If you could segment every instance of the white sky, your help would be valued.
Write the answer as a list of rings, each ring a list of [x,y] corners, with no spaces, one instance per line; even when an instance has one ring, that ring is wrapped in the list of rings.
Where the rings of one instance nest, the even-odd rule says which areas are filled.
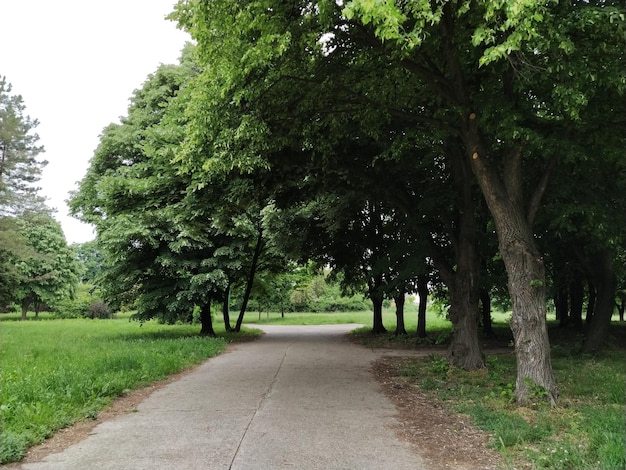
[[[70,217],[65,201],[84,175],[104,127],[126,114],[130,96],[160,64],[176,63],[185,42],[190,39],[188,34],[176,29],[175,23],[164,19],[172,10],[176,0],[111,0],[105,1],[65,0],[0,0],[0,72],[13,87],[12,94],[22,94],[28,116],[41,121],[36,130],[46,150],[42,157],[49,161],[40,184],[44,196],[48,197],[48,205],[57,209],[56,217],[62,224],[68,243],[89,241],[94,238],[92,228]]]

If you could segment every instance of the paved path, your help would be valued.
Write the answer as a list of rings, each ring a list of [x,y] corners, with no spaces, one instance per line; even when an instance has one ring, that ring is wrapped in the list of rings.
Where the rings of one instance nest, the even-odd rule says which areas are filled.
[[[426,469],[425,465],[409,444],[397,439],[391,427],[395,422],[393,405],[380,391],[370,371],[370,365],[380,354],[351,343],[344,335],[355,325],[325,326],[262,326],[266,334],[257,341],[237,345],[228,352],[206,362],[191,373],[155,392],[138,406],[138,412],[124,415],[98,425],[88,438],[57,454],[50,455],[41,461],[22,465],[23,470],[188,470],[222,469],[245,470],[282,469],[378,469]]]

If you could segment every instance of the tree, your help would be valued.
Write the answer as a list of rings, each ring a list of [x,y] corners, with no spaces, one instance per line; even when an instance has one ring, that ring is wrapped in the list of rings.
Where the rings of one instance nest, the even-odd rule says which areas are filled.
[[[450,158],[457,170],[456,199],[461,205],[450,202],[459,224],[447,223],[445,235],[430,233],[425,220],[414,238],[425,240],[434,237],[432,250],[445,252],[453,248],[457,256],[438,256],[440,270],[445,270],[451,291],[455,332],[451,354],[454,364],[468,368],[484,367],[484,361],[477,335],[479,269],[472,199],[464,197],[472,193],[472,182],[462,176],[469,172],[461,148],[447,153],[449,130],[425,126],[418,110],[427,104],[431,110],[440,104],[429,92],[406,84],[411,75],[401,68],[389,69],[387,53],[371,46],[375,39],[357,28],[347,28],[339,7],[331,2],[320,2],[318,11],[304,2],[275,3],[267,10],[266,3],[251,1],[235,4],[217,1],[198,9],[192,2],[180,2],[177,18],[198,40],[201,58],[206,65],[202,81],[196,83],[198,100],[193,103],[189,142],[191,148],[205,149],[208,145],[218,145],[210,165],[234,166],[246,171],[270,168],[271,172],[284,177],[277,192],[290,195],[308,188],[307,198],[322,185],[343,184],[348,175],[365,186],[364,191],[383,193],[369,196],[371,201],[393,200],[395,208],[415,219],[421,219],[426,206],[419,197],[422,188],[407,187],[410,178],[400,173],[417,168],[416,160]],[[445,179],[436,173],[449,172],[451,166],[437,162],[438,168],[427,177],[418,172],[418,182],[430,178],[442,187]],[[384,294],[383,281],[373,276],[369,289],[379,305]],[[378,165],[375,178],[368,179],[361,170]],[[392,186],[385,191],[381,186],[388,182]],[[383,177],[390,172],[397,179]],[[384,264],[381,252],[378,264]],[[437,211],[431,205],[426,211]]]
[[[22,320],[26,319],[27,312],[32,306],[37,316],[42,308],[52,306],[59,301],[73,296],[78,279],[79,268],[75,258],[75,253],[67,244],[60,224],[48,214],[42,213],[26,213],[16,221],[22,234],[31,248],[29,256],[21,260],[16,264],[19,271],[19,282],[16,288],[16,299],[21,304],[22,314]]]
[[[72,247],[76,254],[77,260],[81,266],[81,282],[86,283],[93,283],[104,270],[104,256],[100,247],[98,246],[96,241],[91,241],[78,244],[73,244]]]
[[[234,171],[199,173],[193,164],[186,164],[182,152],[183,132],[187,124],[186,109],[193,97],[187,87],[197,72],[192,46],[185,48],[180,66],[161,66],[134,94],[128,115],[120,125],[110,125],[104,132],[87,174],[70,202],[74,214],[96,226],[99,244],[104,250],[107,269],[101,282],[107,299],[128,302],[137,308],[136,318],[141,320],[156,317],[168,322],[189,319],[194,306],[199,306],[202,326],[201,334],[214,335],[211,319],[211,303],[217,300],[223,301],[227,328],[229,324],[227,305],[230,288],[240,281],[247,285],[243,305],[234,330],[239,331],[255,276],[268,252],[264,233],[262,212],[267,204],[267,195],[262,190],[262,180]],[[204,152],[199,157],[211,158],[212,152]]]
[[[43,147],[37,145],[40,136],[33,132],[39,122],[24,114],[25,110],[23,99],[20,95],[11,95],[12,86],[6,82],[6,77],[0,76],[0,215],[18,214],[28,209],[36,209],[42,206],[42,199],[37,196],[38,189],[34,185],[40,178],[43,167],[48,163],[44,160],[38,160],[38,156],[44,151]]]
[[[344,12],[382,41],[380,46],[396,64],[409,70],[420,84],[439,96],[448,118],[441,123],[453,128],[463,142],[464,150],[496,225],[501,254],[508,273],[508,284],[513,306],[511,325],[514,334],[518,361],[516,396],[521,403],[530,394],[529,382],[542,386],[553,402],[556,398],[557,388],[551,366],[549,345],[545,323],[545,272],[542,257],[535,246],[533,224],[558,154],[550,135],[570,135],[591,97],[609,88],[621,92],[625,89],[623,71],[614,64],[623,62],[624,15],[613,2],[529,2],[522,0],[502,2],[412,2],[400,4],[354,0],[348,3]],[[525,187],[522,169],[525,156],[527,162],[534,158],[544,171],[534,187]]]

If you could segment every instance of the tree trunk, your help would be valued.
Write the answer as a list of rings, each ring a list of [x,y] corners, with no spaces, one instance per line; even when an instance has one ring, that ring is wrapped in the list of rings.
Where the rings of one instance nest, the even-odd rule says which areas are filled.
[[[429,291],[428,288],[428,276],[418,276],[417,283],[417,288],[419,299],[418,313],[417,330],[417,334],[418,338],[426,338],[426,322],[427,304]]]
[[[30,305],[30,302],[26,300],[23,300],[21,304],[21,320],[23,321],[27,319],[27,312]]]
[[[508,288],[512,302],[512,316],[510,322],[514,337],[517,362],[517,374],[515,394],[518,403],[525,403],[531,394],[533,385],[537,385],[546,390],[550,402],[554,404],[558,395],[556,380],[552,369],[551,354],[546,322],[545,268],[542,257],[535,246],[532,223],[547,182],[549,171],[545,173],[530,200],[529,207],[525,210],[521,172],[522,154],[518,148],[505,158],[503,179],[497,174],[483,144],[476,121],[478,117],[473,111],[467,115],[464,131],[464,139],[469,159],[495,224],[501,253],[508,276]]]
[[[596,287],[590,279],[588,279],[588,290],[589,294],[586,312],[585,318],[585,322],[588,326],[591,322],[596,308],[597,290]]]
[[[406,335],[407,333],[405,327],[404,317],[405,295],[404,289],[403,289],[393,297],[396,305],[396,326],[395,335]]]
[[[515,394],[518,401],[522,403],[526,401],[531,392],[530,385],[535,384],[545,389],[551,402],[555,403],[558,395],[556,383],[551,364],[551,354],[546,322],[545,270],[542,258],[534,246],[532,235],[522,226],[512,226],[510,230],[504,229],[500,246],[507,269],[509,290],[514,310],[510,322],[515,341],[516,358],[518,362],[516,388]]]
[[[480,291],[480,298],[482,309],[482,320],[483,332],[486,337],[491,338],[495,337],[492,326],[491,309],[490,295],[487,289],[482,288]]]
[[[201,336],[207,336],[214,337],[216,336],[215,332],[213,328],[211,310],[211,303],[209,299],[205,304],[201,306],[200,313],[201,330],[200,333]]]
[[[591,321],[588,327],[587,336],[583,348],[583,352],[595,353],[601,350],[606,343],[609,333],[610,324],[614,310],[615,296],[617,283],[613,265],[613,261],[611,253],[606,249],[602,249],[590,262],[590,270],[593,277],[593,283],[597,290],[597,295],[595,311]]]
[[[568,304],[569,296],[568,289],[564,287],[560,287],[555,294],[555,301],[554,299],[555,307],[556,317],[559,321],[560,327],[566,327],[569,322],[569,311]]]
[[[226,288],[224,294],[224,300],[222,306],[222,311],[225,328],[226,331],[232,331],[232,328],[230,324],[229,308],[230,300],[230,291],[231,287],[229,282]]]
[[[383,310],[383,306],[384,296],[377,294],[372,294],[371,299],[373,306],[373,323],[372,332],[375,334],[381,334],[387,332],[386,328],[384,327],[382,314]]]
[[[449,317],[453,326],[453,332],[449,352],[450,362],[455,366],[467,370],[477,370],[485,367],[485,359],[479,339],[478,332],[479,315],[478,304],[478,288],[472,283],[471,276],[454,275],[454,280],[449,287],[450,304],[449,311]]]
[[[618,310],[620,323],[624,321],[624,316],[626,304],[626,290],[625,290],[618,292],[617,296],[619,297],[620,301],[619,303],[616,302]]]
[[[478,335],[479,312],[478,305],[480,282],[480,261],[478,250],[474,200],[473,201],[471,170],[458,146],[449,146],[446,157],[450,165],[455,192],[456,222],[456,232],[450,234],[454,249],[454,267],[452,267],[446,257],[441,255],[438,249],[433,249],[433,261],[448,289],[450,302],[449,317],[454,327],[449,352],[449,359],[454,366],[467,370],[477,370],[485,367],[485,359]]]
[[[575,328],[582,328],[582,315],[584,299],[584,289],[581,278],[579,273],[574,273],[574,277],[570,285],[570,321]]]
[[[248,277],[241,308],[234,331],[239,332],[241,327],[253,286],[255,275],[263,245],[263,232],[262,228],[258,228],[258,235]]]

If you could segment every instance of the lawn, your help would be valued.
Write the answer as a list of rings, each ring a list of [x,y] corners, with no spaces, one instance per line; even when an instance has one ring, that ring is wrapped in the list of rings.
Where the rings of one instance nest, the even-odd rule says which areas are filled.
[[[233,338],[247,339],[254,333],[229,334],[217,339],[198,337],[199,325],[161,325],[156,322],[136,323],[124,318],[112,320],[46,320],[44,315],[41,321],[0,321],[0,354],[2,367],[0,371],[0,414],[2,427],[0,438],[0,461],[4,463],[21,459],[26,449],[52,435],[55,431],[81,419],[94,417],[116,397],[128,391],[165,378],[169,375],[187,368],[221,352]],[[2,315],[3,320],[11,319]]]
[[[476,426],[491,433],[493,447],[500,451],[507,463],[507,468],[522,468],[564,470],[622,470],[626,468],[625,451],[626,421],[625,417],[626,379],[624,344],[616,341],[626,336],[626,325],[614,322],[614,344],[601,354],[594,356],[580,354],[577,335],[573,334],[570,343],[559,333],[559,345],[552,347],[552,363],[559,387],[559,399],[557,407],[550,407],[543,397],[543,390],[537,388],[529,404],[521,407],[515,404],[513,398],[516,369],[514,353],[487,357],[487,370],[468,372],[450,366],[440,356],[418,359],[405,359],[398,368],[397,373],[402,380],[418,387],[433,400],[437,400],[451,413],[463,413],[469,415]]]

